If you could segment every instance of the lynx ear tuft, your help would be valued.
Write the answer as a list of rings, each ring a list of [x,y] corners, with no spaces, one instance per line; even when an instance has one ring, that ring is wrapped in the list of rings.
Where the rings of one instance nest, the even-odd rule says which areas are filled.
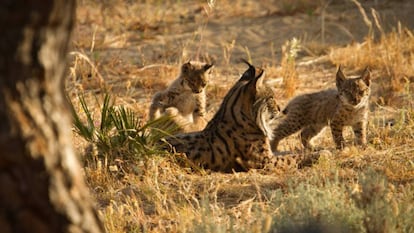
[[[253,67],[253,65],[245,59],[244,58],[240,58],[240,61],[248,65],[250,69],[250,67]]]
[[[240,61],[246,63],[249,67],[243,74],[239,81],[251,80],[255,78],[256,74],[256,70],[254,66],[249,63],[249,62],[242,58],[241,57]]]
[[[264,84],[265,72],[263,69],[258,69],[259,71],[253,79],[249,81],[248,85],[249,85],[255,89],[256,91],[260,89]]]

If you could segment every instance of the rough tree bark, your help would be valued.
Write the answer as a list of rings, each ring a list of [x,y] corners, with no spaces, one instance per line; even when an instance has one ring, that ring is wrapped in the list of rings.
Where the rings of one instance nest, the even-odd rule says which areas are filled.
[[[71,141],[70,119],[63,90],[63,77],[65,70],[68,44],[75,17],[75,0],[1,0],[0,5],[0,231],[4,233],[11,232],[52,233],[61,232],[103,232],[104,230],[92,205],[81,171],[79,163],[73,152]]]

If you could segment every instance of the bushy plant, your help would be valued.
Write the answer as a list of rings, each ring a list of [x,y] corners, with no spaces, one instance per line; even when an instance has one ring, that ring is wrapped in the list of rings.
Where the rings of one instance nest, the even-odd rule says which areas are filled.
[[[364,232],[362,225],[362,213],[347,195],[347,189],[343,184],[338,181],[334,181],[324,180],[320,177],[314,177],[312,180],[305,183],[291,184],[287,194],[278,191],[275,200],[275,205],[277,209],[276,213],[273,218],[272,232],[360,232]]]
[[[414,210],[410,193],[412,190],[412,186],[404,187],[404,191],[397,196],[394,185],[390,184],[384,175],[371,169],[367,169],[357,180],[349,183],[337,179],[331,180],[326,180],[320,176],[316,176],[307,182],[296,184],[292,183],[286,194],[281,191],[276,191],[274,201],[276,209],[271,232],[317,232],[321,233],[330,232],[362,232],[373,233],[382,232],[386,233],[397,232],[412,232],[414,228],[412,221],[414,217]]]
[[[153,121],[143,123],[140,117],[135,114],[132,110],[122,106],[115,106],[114,101],[110,95],[106,94],[100,107],[100,119],[94,116],[85,100],[84,96],[80,95],[78,98],[82,109],[78,112],[71,101],[71,108],[74,121],[74,128],[76,133],[90,143],[90,147],[96,148],[96,153],[86,153],[86,159],[112,161],[115,159],[139,159],[147,155],[164,153],[160,147],[162,138],[175,132],[174,124],[161,130],[156,127],[162,125],[169,120],[166,116]]]
[[[366,173],[362,174],[360,178],[359,190],[353,193],[352,198],[357,206],[363,213],[363,225],[366,233],[387,232],[412,232],[414,229],[414,225],[412,221],[414,217],[414,211],[412,203],[412,197],[403,195],[397,197],[395,194],[395,187],[393,184],[389,183],[385,176],[369,169]]]

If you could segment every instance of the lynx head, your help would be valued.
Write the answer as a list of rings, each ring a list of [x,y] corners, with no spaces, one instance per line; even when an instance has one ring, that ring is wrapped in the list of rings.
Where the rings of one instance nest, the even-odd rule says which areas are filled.
[[[264,70],[260,68],[256,68],[247,62],[245,60],[244,62],[249,65],[249,69],[245,72],[239,82],[249,80],[245,85],[245,91],[243,91],[240,99],[240,103],[246,104],[243,109],[242,114],[250,115],[257,125],[266,136],[270,139],[272,139],[273,133],[273,129],[280,114],[280,109],[276,101],[274,93],[272,89],[264,83],[265,74]]]
[[[209,71],[213,64],[204,63],[192,61],[193,62],[188,62],[183,64],[181,67],[181,72],[180,77],[184,79],[185,83],[186,83],[193,93],[199,93],[203,91],[206,86],[208,82]]]
[[[367,104],[370,94],[370,86],[371,82],[370,77],[370,72],[368,67],[364,70],[361,76],[354,78],[347,78],[343,73],[340,66],[336,75],[336,84],[341,102],[346,105],[351,106],[355,108],[359,108]]]

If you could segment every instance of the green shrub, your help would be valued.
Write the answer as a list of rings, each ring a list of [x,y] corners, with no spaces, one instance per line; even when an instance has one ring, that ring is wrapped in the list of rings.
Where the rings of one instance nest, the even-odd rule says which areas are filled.
[[[402,192],[402,195],[395,196],[395,189],[394,185],[389,183],[385,176],[374,171],[370,170],[359,177],[361,190],[353,194],[352,197],[357,206],[364,213],[363,221],[363,225],[367,233],[373,233],[382,232],[386,233],[403,232],[414,232],[414,225],[412,220],[414,219],[414,210],[412,192]],[[408,189],[413,188],[407,185]]]
[[[100,119],[96,119],[82,95],[78,96],[81,107],[81,112],[77,112],[72,102],[70,102],[74,123],[75,132],[90,143],[90,147],[96,148],[96,153],[86,153],[86,159],[99,160],[104,160],[110,163],[117,159],[128,159],[136,160],[148,155],[166,153],[161,150],[161,139],[166,136],[175,132],[173,126],[162,131],[156,127],[169,120],[166,116],[153,121],[143,123],[140,117],[135,114],[132,110],[121,106],[115,106],[114,101],[107,93],[100,107]]]
[[[337,181],[329,181],[319,177],[314,178],[314,180],[304,183],[300,183],[294,186],[291,184],[287,194],[278,191],[275,200],[275,205],[277,209],[276,213],[273,218],[272,232],[360,232],[364,232],[362,226],[362,213],[348,195],[347,189],[344,185]]]
[[[336,180],[332,181],[326,180],[320,177],[314,177],[308,182],[291,185],[287,193],[282,193],[282,191],[276,191],[274,200],[276,213],[273,217],[273,223],[271,232],[317,232],[321,233],[336,232],[342,232],[393,233],[397,232],[406,233],[414,231],[414,210],[412,192],[413,187],[409,185],[401,188],[405,189],[397,196],[393,185],[389,184],[385,176],[378,172],[370,170],[363,173],[356,181],[348,182]]]

